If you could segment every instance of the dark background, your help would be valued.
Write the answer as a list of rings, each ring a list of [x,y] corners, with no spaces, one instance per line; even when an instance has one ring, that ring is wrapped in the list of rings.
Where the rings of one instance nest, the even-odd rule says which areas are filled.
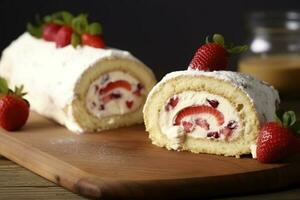
[[[300,0],[231,0],[152,0],[80,0],[0,0],[0,49],[1,51],[14,39],[24,32],[26,23],[33,20],[36,13],[43,15],[51,13],[60,10],[68,10],[76,14],[83,12],[88,12],[91,21],[100,21],[104,30],[104,38],[109,46],[118,48],[128,50],[152,68],[159,78],[166,73],[172,71],[186,68],[194,52],[204,40],[205,36],[217,32],[223,34],[228,41],[238,43],[245,42],[246,34],[245,28],[247,24],[244,19],[247,12],[255,10],[300,10]],[[235,60],[231,64],[231,70],[236,65]]]

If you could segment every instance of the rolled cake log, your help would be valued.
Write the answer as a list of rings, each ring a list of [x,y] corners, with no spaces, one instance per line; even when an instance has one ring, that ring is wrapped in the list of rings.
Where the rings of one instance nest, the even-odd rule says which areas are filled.
[[[264,82],[257,80],[250,76],[234,72],[226,71],[205,72],[192,70],[186,71],[179,71],[168,74],[155,86],[149,94],[144,107],[144,119],[146,128],[153,143],[158,146],[176,150],[187,150],[196,153],[206,153],[229,156],[234,156],[238,157],[243,154],[249,154],[252,146],[256,144],[257,135],[261,124],[267,121],[273,121],[275,116],[276,106],[280,102],[278,93],[273,87]]]
[[[56,48],[54,43],[35,38],[27,33],[25,33],[4,50],[0,64],[0,75],[7,79],[10,87],[23,84],[25,89],[28,93],[27,98],[29,101],[32,109],[40,114],[53,119],[75,132],[98,131],[130,125],[143,122],[142,115],[142,108],[148,93],[156,81],[154,75],[150,69],[128,52],[119,50],[109,49],[101,49],[85,46],[74,48],[70,45],[63,48]]]

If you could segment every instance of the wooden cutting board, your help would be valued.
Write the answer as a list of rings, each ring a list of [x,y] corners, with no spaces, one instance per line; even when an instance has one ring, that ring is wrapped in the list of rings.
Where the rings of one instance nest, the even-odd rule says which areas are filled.
[[[77,135],[70,132],[66,129],[32,112],[30,118],[22,131],[11,133],[0,130],[0,153],[4,156],[38,174],[78,194],[89,197],[103,199],[133,199],[137,198],[150,199],[171,199],[199,197],[213,197],[223,195],[265,191],[289,186],[300,182],[300,158],[295,157],[286,163],[276,164],[260,164],[255,160],[248,158],[239,159],[219,156],[170,151],[152,145],[142,125],[102,132],[101,134],[89,134]]]

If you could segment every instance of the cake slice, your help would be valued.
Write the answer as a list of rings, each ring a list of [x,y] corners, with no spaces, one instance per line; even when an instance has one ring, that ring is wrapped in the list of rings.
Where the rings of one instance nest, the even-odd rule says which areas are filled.
[[[144,109],[144,119],[146,127],[153,144],[169,149],[178,150],[187,150],[196,153],[206,153],[238,157],[243,154],[249,154],[251,145],[255,145],[260,126],[265,122],[274,120],[276,106],[279,102],[278,92],[271,86],[248,75],[229,71],[220,71],[208,72],[193,70],[187,70],[169,73],[155,86],[148,96]]]
[[[23,84],[25,89],[28,93],[27,99],[30,103],[30,108],[42,115],[50,118],[65,126],[72,131],[77,132],[91,132],[131,125],[143,122],[142,114],[142,110],[147,94],[156,82],[155,77],[151,70],[143,63],[126,51],[107,48],[95,48],[95,40],[87,40],[86,44],[91,45],[79,45],[75,48],[70,42],[65,46],[59,46],[53,41],[46,41],[46,39],[34,37],[30,34],[26,32],[13,42],[4,51],[0,63],[0,73],[8,82],[10,87]],[[97,36],[91,36],[91,38],[97,38]]]

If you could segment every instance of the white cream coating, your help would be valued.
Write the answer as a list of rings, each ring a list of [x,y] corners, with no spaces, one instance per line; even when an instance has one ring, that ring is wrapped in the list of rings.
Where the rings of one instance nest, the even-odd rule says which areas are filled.
[[[99,118],[114,115],[120,115],[128,113],[133,111],[137,109],[141,105],[142,101],[141,96],[134,95],[133,93],[137,88],[137,84],[140,82],[129,74],[122,71],[114,71],[108,73],[101,76],[92,83],[89,88],[87,93],[86,100],[86,106],[89,112],[95,116]],[[131,91],[121,88],[117,88],[107,94],[99,95],[99,90],[105,87],[110,82],[118,81],[119,80],[123,80],[128,81],[131,85]],[[111,92],[122,95],[117,99],[112,99],[107,103],[103,103],[100,98],[110,94]],[[130,108],[126,105],[126,101],[133,102]],[[104,109],[101,109],[100,105],[104,105]],[[99,87],[99,89],[95,91],[95,87]]]
[[[154,93],[158,92],[160,87],[165,83],[172,79],[182,76],[189,76],[200,77],[204,76],[211,77],[222,80],[230,82],[234,86],[242,90],[249,99],[253,104],[256,110],[257,115],[261,125],[262,124],[268,121],[274,121],[275,119],[274,113],[276,112],[276,101],[279,105],[280,101],[278,91],[274,89],[274,87],[263,81],[258,80],[253,77],[249,75],[231,71],[217,71],[209,72],[194,70],[188,69],[190,70],[178,71],[172,72],[165,75],[162,80],[155,85],[148,95],[146,103],[151,100]],[[180,125],[180,129],[174,126],[170,128],[166,135],[169,139],[174,141],[173,149],[178,149],[183,138],[183,129]],[[160,124],[160,127],[169,126],[166,124]],[[252,148],[252,155],[255,156],[254,148]],[[165,123],[169,123],[167,120]]]
[[[177,71],[166,74],[160,82],[155,85],[148,95],[147,102],[155,92],[156,93],[160,86],[166,82],[177,77],[182,76],[205,76],[223,80],[228,81],[234,86],[239,88],[246,94],[249,99],[254,105],[256,109],[260,122],[263,123],[267,121],[272,121],[275,119],[274,116],[276,109],[275,101],[276,102],[280,103],[279,95],[277,91],[274,87],[263,81],[258,80],[253,77],[249,75],[231,71],[215,71],[209,72],[194,70],[186,70],[182,71]]]
[[[181,110],[186,107],[198,105],[205,105],[210,106],[206,99],[212,100],[216,100],[220,103],[216,109],[222,113],[224,117],[224,123],[220,126],[217,122],[214,116],[210,114],[191,115],[184,118],[183,121],[193,122],[200,117],[204,119],[208,122],[209,126],[209,130],[205,130],[199,126],[194,126],[194,131],[187,134],[187,137],[201,138],[205,138],[210,139],[206,136],[208,132],[218,132],[222,128],[226,127],[230,120],[236,121],[238,125],[236,129],[232,130],[232,134],[228,140],[228,142],[238,137],[239,134],[242,129],[241,123],[238,114],[233,106],[229,101],[223,97],[216,95],[203,91],[199,92],[193,91],[186,91],[173,96],[178,98],[178,104],[172,109],[168,111],[162,107],[160,113],[159,124],[163,133],[169,137],[175,137],[182,136],[182,126],[173,126],[175,115]],[[225,136],[221,134],[219,140],[225,140]]]
[[[0,75],[4,77],[9,77],[9,86],[25,84],[25,91],[30,91],[26,97],[31,104],[31,109],[47,117],[55,119],[61,124],[65,125],[71,130],[75,132],[84,132],[83,128],[76,123],[73,116],[73,111],[70,107],[75,96],[74,89],[76,84],[84,72],[102,59],[113,57],[130,59],[137,61],[129,52],[120,50],[110,49],[102,49],[85,46],[74,48],[70,45],[63,48],[56,48],[54,42],[49,42],[33,37],[26,32],[13,42],[3,51],[0,66]],[[64,110],[65,108],[69,107],[67,114]]]

